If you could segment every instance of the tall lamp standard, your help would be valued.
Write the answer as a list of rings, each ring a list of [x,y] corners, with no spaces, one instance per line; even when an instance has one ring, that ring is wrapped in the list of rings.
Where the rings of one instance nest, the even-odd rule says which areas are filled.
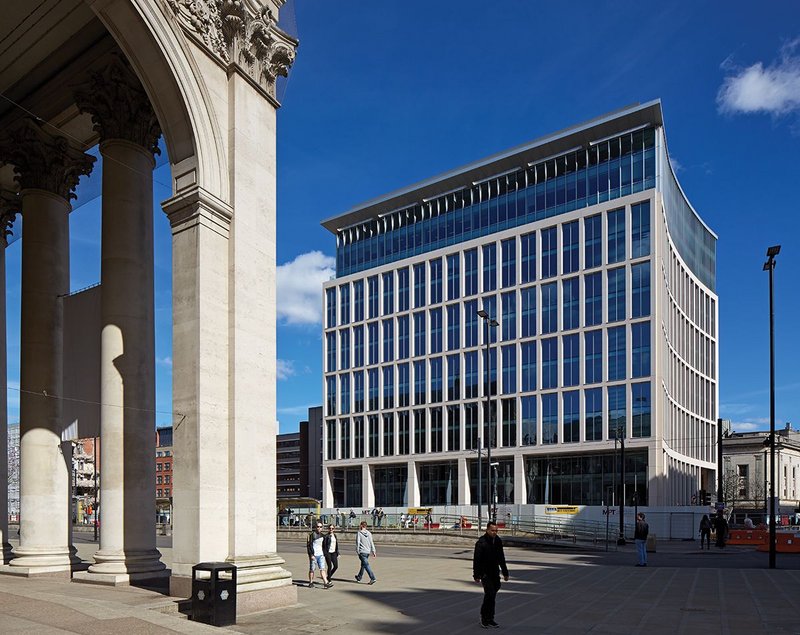
[[[624,532],[624,518],[625,496],[625,428],[622,426],[617,426],[615,433],[615,451],[617,440],[620,442],[620,487],[621,491],[620,502],[619,529],[619,536],[617,542],[618,545],[625,545],[626,543]]]
[[[477,315],[484,321],[485,329],[485,365],[486,379],[485,386],[486,408],[485,424],[489,423],[488,426],[487,448],[487,464],[488,490],[490,493],[490,498],[493,490],[492,483],[491,458],[491,449],[494,438],[491,422],[490,367],[490,327],[496,327],[500,324],[494,319],[484,310],[478,310]],[[489,516],[492,521],[496,523],[496,504],[494,507],[490,502],[490,511]]]
[[[768,259],[762,269],[769,272],[770,350],[770,485],[769,560],[769,568],[774,569],[776,565],[776,531],[775,520],[776,516],[775,493],[776,474],[775,457],[775,376],[774,351],[774,317],[773,294],[773,274],[776,263],[774,258],[780,253],[781,245],[776,245],[768,248],[766,255]]]

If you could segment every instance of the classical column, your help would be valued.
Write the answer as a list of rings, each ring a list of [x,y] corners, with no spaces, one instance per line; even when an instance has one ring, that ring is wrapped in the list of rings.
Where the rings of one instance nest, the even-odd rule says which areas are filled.
[[[0,372],[0,482],[3,477],[8,475],[8,441],[7,392],[4,388],[7,384],[7,350],[6,341],[7,337],[6,322],[6,265],[5,250],[8,245],[8,238],[11,232],[11,227],[16,215],[20,210],[20,200],[18,194],[12,192],[0,191]],[[11,560],[11,546],[8,540],[8,514],[4,512],[8,507],[8,487],[0,487],[0,566]]]
[[[63,312],[60,298],[69,292],[69,200],[80,176],[90,172],[94,159],[71,147],[64,138],[51,135],[30,119],[25,119],[6,141],[0,143],[0,158],[14,166],[20,190],[24,228],[22,240],[22,272],[20,396],[20,546],[14,550],[10,565],[3,571],[26,575],[47,574],[68,576],[75,559],[69,543],[71,519],[70,498],[71,444],[62,440],[63,425],[61,404],[63,356],[62,338]]]
[[[297,594],[283,560],[276,552],[276,293],[276,122],[275,77],[286,74],[297,42],[277,28],[277,11],[284,1],[222,2],[178,0],[171,5],[189,43],[201,48],[221,71],[208,86],[223,135],[213,139],[204,138],[226,162],[228,182],[213,193],[203,188],[209,176],[198,172],[195,182],[176,178],[177,195],[163,204],[173,229],[173,408],[182,415],[175,423],[175,513],[171,594],[189,596],[191,567],[199,561],[226,559],[237,567],[237,612],[296,604]]]
[[[75,575],[76,580],[115,584],[168,575],[156,545],[155,522],[155,352],[154,323],[153,196],[152,174],[160,129],[146,93],[124,58],[113,55],[106,66],[92,74],[76,95],[79,109],[90,114],[101,139],[100,150],[103,160],[101,262],[101,441],[102,476],[100,484],[101,514],[100,547],[88,572]]]

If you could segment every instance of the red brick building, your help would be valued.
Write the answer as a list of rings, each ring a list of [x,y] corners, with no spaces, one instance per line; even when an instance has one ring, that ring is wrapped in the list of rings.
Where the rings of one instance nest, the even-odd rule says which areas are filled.
[[[174,484],[173,477],[173,427],[156,428],[156,481],[155,485],[156,491],[156,508],[157,522],[166,523],[171,522],[171,507]]]

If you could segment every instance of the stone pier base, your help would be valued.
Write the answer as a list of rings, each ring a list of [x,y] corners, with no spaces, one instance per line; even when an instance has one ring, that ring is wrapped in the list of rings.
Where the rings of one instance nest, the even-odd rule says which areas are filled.
[[[113,586],[128,586],[146,582],[151,582],[164,584],[169,576],[169,570],[164,570],[157,572],[133,573],[93,573],[88,571],[78,572],[73,575],[73,582],[80,583]]]
[[[277,608],[287,607],[297,604],[297,590],[292,581],[291,573],[281,566],[285,563],[284,559],[274,553],[258,558],[227,560],[237,566],[237,616]],[[172,575],[170,579],[170,596],[182,598],[192,598],[192,580],[190,576]]]

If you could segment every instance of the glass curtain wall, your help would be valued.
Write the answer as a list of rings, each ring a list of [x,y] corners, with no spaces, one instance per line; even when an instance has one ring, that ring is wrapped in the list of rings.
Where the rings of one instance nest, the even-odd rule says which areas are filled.
[[[611,504],[612,493],[620,478],[619,453],[611,453],[554,457],[529,457],[525,459],[525,477],[527,489],[527,504],[596,505]],[[627,450],[625,454],[625,504],[632,506],[636,497],[638,504],[644,506],[648,505],[647,452]]]

